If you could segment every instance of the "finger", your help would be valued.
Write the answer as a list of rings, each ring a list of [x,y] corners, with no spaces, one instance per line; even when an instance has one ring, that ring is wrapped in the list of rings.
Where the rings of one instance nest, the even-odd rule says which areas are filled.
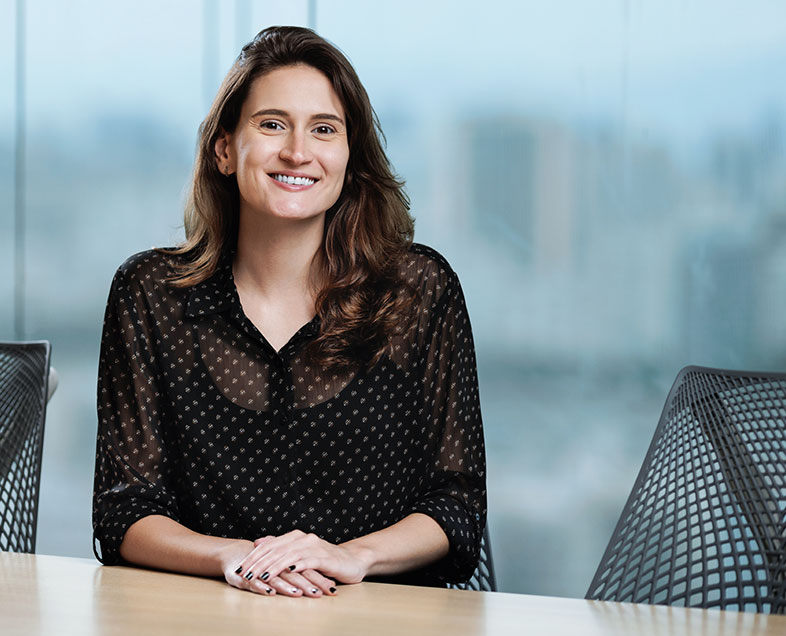
[[[326,577],[316,570],[309,569],[299,573],[311,583],[322,591],[324,594],[332,596],[337,594],[337,589],[334,581]]]
[[[282,564],[287,561],[287,557],[282,558],[275,553],[265,553],[258,559],[246,565],[240,574],[248,580],[258,579],[264,582],[271,580],[277,577],[284,571],[290,570]]]
[[[248,580],[245,575],[239,574],[230,574],[225,577],[229,584],[239,589],[267,595],[271,595],[276,592],[271,587],[269,592],[267,591],[269,587],[266,583],[257,580],[253,578]]]
[[[259,577],[255,577],[250,581],[248,583],[248,588],[249,590],[264,596],[274,596],[276,593],[276,589],[266,581],[261,580]]]
[[[265,580],[275,577],[286,571],[309,569],[318,569],[321,561],[316,555],[312,556],[308,566],[297,566],[298,561],[307,554],[312,553],[324,542],[315,535],[298,530],[294,530],[278,537],[273,537],[259,543],[239,567],[240,572],[248,577],[260,576]]]
[[[289,573],[285,572],[278,577],[295,587],[301,589],[306,596],[314,598],[322,597],[324,591],[314,583],[299,573]]]
[[[241,575],[237,574],[226,574],[225,579],[228,584],[239,589],[246,589],[249,583],[248,581],[244,579]]]
[[[248,586],[249,579],[245,577],[247,572],[242,564],[247,560],[243,559],[235,570],[225,572],[225,579],[229,584],[241,589],[246,589]]]
[[[243,577],[247,580],[251,580],[255,576],[254,565],[262,557],[261,553],[264,548],[259,547],[255,547],[239,562],[233,572],[235,576]]]
[[[264,572],[268,572],[271,578],[278,575],[289,563],[274,570],[268,567],[274,559],[266,559],[267,556],[285,549],[293,543],[303,539],[307,534],[299,530],[293,530],[283,535],[262,537],[254,542],[255,546],[237,567],[234,573],[246,576],[250,580]]]
[[[275,559],[271,564],[268,560],[264,567],[269,573],[271,577],[284,575],[282,574],[293,572],[298,567],[294,564],[299,560],[298,552],[288,551],[282,555],[272,555]]]
[[[282,572],[293,571],[301,572],[308,569],[321,570],[327,556],[325,547],[330,545],[313,533],[307,533],[297,530],[282,536],[287,538],[287,542],[272,546],[270,551],[263,559],[263,568],[272,576],[279,576]]]
[[[274,577],[268,581],[268,585],[279,594],[292,597],[298,597],[303,596],[304,592],[303,589],[279,577]]]
[[[234,581],[227,581],[232,585],[240,589],[266,596],[272,596],[276,594],[276,590],[265,582],[256,577],[248,579],[244,576],[239,575],[234,577]]]
[[[260,559],[249,566],[258,575],[262,576],[263,580],[276,577],[285,572],[290,572],[297,569],[296,563],[302,558],[303,547],[293,546],[278,546],[271,550],[260,555]]]
[[[234,573],[245,577],[250,580],[268,570],[266,566],[270,564],[274,557],[270,557],[280,548],[278,540],[283,537],[273,537],[268,540],[257,545],[252,549],[235,570]],[[269,572],[271,577],[277,575],[279,572]]]

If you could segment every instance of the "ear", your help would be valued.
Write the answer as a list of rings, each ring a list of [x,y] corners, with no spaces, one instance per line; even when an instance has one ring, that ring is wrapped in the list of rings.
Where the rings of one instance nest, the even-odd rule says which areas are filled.
[[[223,174],[228,175],[234,172],[234,159],[231,142],[231,135],[222,129],[216,140],[214,146],[214,150],[216,157],[216,162],[218,170]]]

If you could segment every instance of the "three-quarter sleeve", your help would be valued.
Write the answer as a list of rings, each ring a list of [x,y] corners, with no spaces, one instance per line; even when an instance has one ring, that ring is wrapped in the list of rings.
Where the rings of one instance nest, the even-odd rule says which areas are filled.
[[[429,515],[441,526],[450,543],[449,555],[430,568],[428,573],[443,582],[463,582],[470,578],[478,564],[480,545],[486,517],[485,455],[474,346],[470,323],[461,287],[455,274],[450,270],[450,276],[430,317],[425,336],[423,352],[423,420],[426,434],[435,440],[433,459],[421,493],[411,511]]]
[[[97,404],[98,410],[98,427],[93,506],[94,552],[104,564],[122,563],[119,550],[127,528],[145,515],[158,514],[178,520],[176,501],[168,485],[170,469],[165,450],[163,421],[166,416],[155,353],[158,325],[152,308],[153,302],[143,282],[135,277],[133,265],[129,262],[119,269],[113,280],[104,321],[99,367]],[[100,543],[100,554],[96,549],[96,542]]]

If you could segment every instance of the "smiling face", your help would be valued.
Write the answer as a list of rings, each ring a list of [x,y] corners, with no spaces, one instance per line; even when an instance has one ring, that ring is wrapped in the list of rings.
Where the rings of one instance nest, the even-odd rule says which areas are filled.
[[[305,64],[278,68],[254,79],[242,108],[240,118],[233,133],[221,133],[215,145],[218,168],[225,174],[236,173],[239,192],[241,216],[249,214],[296,220],[318,218],[337,201],[342,189],[349,153],[344,109],[328,78],[318,70]]]

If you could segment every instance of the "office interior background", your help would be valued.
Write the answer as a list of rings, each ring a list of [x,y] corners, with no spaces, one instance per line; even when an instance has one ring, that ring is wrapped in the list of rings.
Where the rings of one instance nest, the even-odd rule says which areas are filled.
[[[49,339],[61,383],[47,411],[37,552],[90,557],[96,371],[104,306],[113,272],[127,256],[153,246],[172,245],[182,238],[182,208],[199,125],[226,70],[245,42],[271,23],[313,26],[348,55],[368,90],[387,137],[388,152],[412,199],[417,239],[445,254],[462,279],[476,341],[487,450],[490,530],[501,591],[583,597],[635,478],[671,383],[681,367],[690,364],[754,370],[786,370],[786,5],[779,1],[675,0],[526,1],[178,0],[168,1],[2,0],[0,18],[0,339]]]

